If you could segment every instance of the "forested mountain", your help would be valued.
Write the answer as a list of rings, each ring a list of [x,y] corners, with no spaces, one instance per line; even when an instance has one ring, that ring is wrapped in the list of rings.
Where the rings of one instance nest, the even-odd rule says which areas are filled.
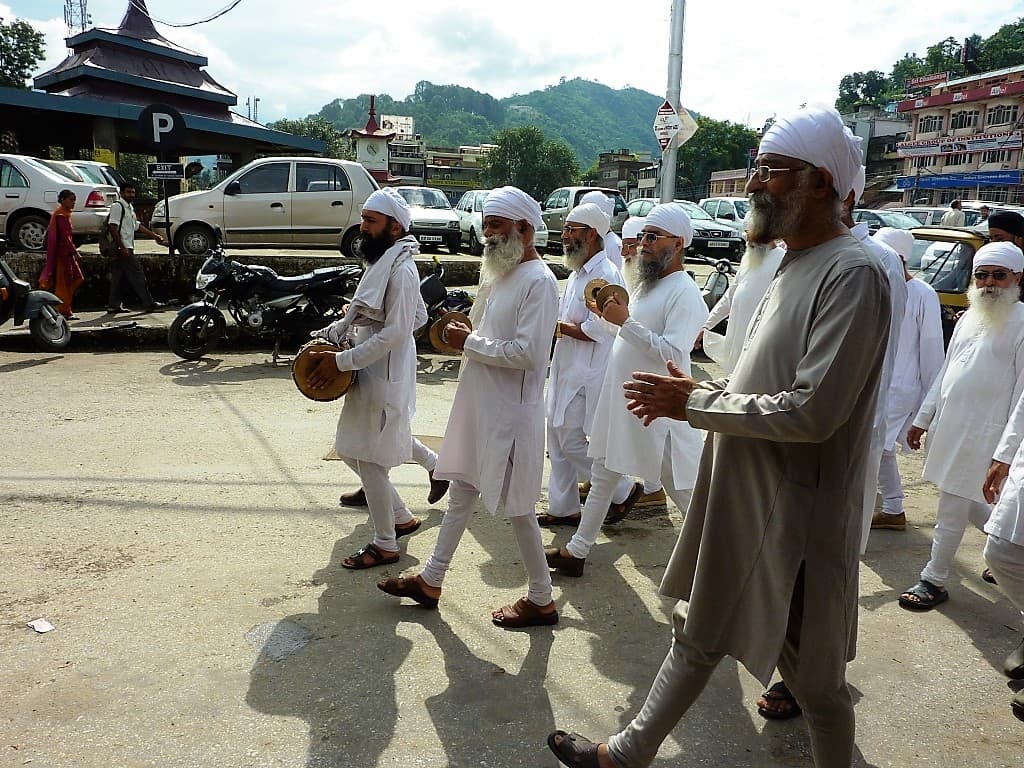
[[[574,78],[535,92],[499,100],[487,94],[457,85],[436,85],[426,81],[418,83],[413,94],[398,102],[388,94],[376,95],[377,114],[410,115],[416,120],[416,129],[430,145],[453,146],[490,141],[500,129],[526,124],[537,125],[546,137],[565,141],[574,151],[581,166],[587,167],[604,151],[626,148],[636,151],[648,150],[655,154],[659,151],[652,129],[655,114],[663,98],[634,88],[615,90],[601,84]],[[364,126],[368,114],[369,94],[354,98],[338,99],[324,106],[318,114],[343,131]]]

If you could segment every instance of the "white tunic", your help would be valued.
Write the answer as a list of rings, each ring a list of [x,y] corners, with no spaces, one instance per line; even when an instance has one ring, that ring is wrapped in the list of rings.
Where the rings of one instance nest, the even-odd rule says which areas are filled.
[[[942,368],[913,422],[914,426],[928,431],[924,478],[936,484],[942,491],[983,503],[982,484],[998,443],[1014,406],[1024,390],[1024,304],[1017,303],[1002,329],[982,332],[969,308],[955,328]]]
[[[705,324],[704,347],[707,354],[722,366],[727,375],[732,372],[743,348],[750,322],[778,269],[785,254],[785,248],[773,248],[758,266],[752,268],[743,263],[725,293],[712,309]],[[711,330],[727,317],[729,321],[724,338]]]
[[[396,264],[388,279],[384,299],[382,320],[359,319],[349,327],[349,337],[355,346],[336,355],[339,370],[357,370],[357,381],[345,396],[336,434],[335,449],[339,455],[390,467],[398,466],[410,458],[412,445],[411,420],[415,407],[416,363],[415,341],[412,334],[419,301],[419,276],[413,259],[409,257]]]
[[[507,516],[534,514],[541,487],[544,457],[544,419],[543,388],[559,304],[557,281],[543,260],[531,260],[521,263],[491,286],[478,326],[466,340],[460,377],[434,474],[435,478],[462,481],[480,490],[487,511],[495,513],[502,498],[503,485],[510,460],[513,465],[503,508]]]
[[[546,414],[549,424],[554,427],[582,426],[585,433],[589,434],[617,327],[589,311],[585,303],[584,290],[590,280],[601,278],[613,284],[624,285],[621,273],[607,257],[605,252],[601,251],[590,258],[581,269],[570,274],[564,294],[560,302],[558,320],[581,325],[581,330],[593,341],[583,341],[564,335],[556,341],[551,362],[546,400]],[[585,421],[582,425],[565,425],[565,408],[582,389],[586,403]]]
[[[658,418],[648,428],[627,409],[622,386],[637,371],[665,374],[667,361],[671,360],[689,375],[691,369],[689,353],[708,315],[708,310],[693,279],[682,270],[661,278],[645,293],[630,300],[629,317],[621,327],[614,341],[592,428],[589,456],[603,458],[606,467],[615,472],[635,477],[660,477],[666,439],[670,442],[674,488],[679,491],[693,488],[702,447],[702,435],[685,421]]]
[[[1024,448],[1022,444],[1024,436],[1024,396],[1018,402],[1003,433],[997,448],[993,455],[994,459],[1010,465],[1009,473],[988,522],[984,528],[985,532],[1024,547]]]
[[[940,301],[932,287],[922,280],[916,278],[907,282],[908,296],[892,378],[886,401],[887,413],[887,430],[885,450],[893,450],[898,442],[905,447],[906,434],[925,397],[943,364],[944,354]]]

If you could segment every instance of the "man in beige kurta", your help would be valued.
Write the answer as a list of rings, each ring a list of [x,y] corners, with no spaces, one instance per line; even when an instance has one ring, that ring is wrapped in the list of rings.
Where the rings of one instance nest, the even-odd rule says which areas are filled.
[[[886,278],[877,261],[839,222],[840,205],[861,162],[843,136],[843,124],[834,109],[813,106],[779,119],[763,137],[754,174],[747,186],[754,208],[748,220],[748,239],[757,244],[783,238],[790,247],[749,329],[748,341],[730,378],[699,384],[670,363],[670,376],[639,374],[624,386],[632,411],[648,423],[659,417],[681,418],[709,432],[692,500],[660,588],[663,595],[680,599],[673,616],[673,643],[642,709],[624,729],[603,745],[558,730],[549,737],[549,746],[569,766],[589,752],[592,765],[622,768],[650,765],[666,737],[706,685],[721,657],[730,654],[766,685],[777,664],[805,711],[817,768],[850,768],[854,739],[854,714],[844,669],[855,648],[863,482],[881,366],[889,327],[889,299]]]

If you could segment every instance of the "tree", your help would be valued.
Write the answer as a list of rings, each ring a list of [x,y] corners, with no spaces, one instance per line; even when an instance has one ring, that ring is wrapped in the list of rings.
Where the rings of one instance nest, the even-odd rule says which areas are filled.
[[[1024,64],[1024,17],[1014,22],[1003,26],[992,35],[981,43],[979,65],[982,71],[986,71],[1005,68]]]
[[[757,134],[752,130],[739,124],[697,116],[698,130],[693,137],[679,148],[677,156],[677,174],[676,197],[696,201],[705,196],[712,172],[746,166],[749,150],[758,144]]]
[[[327,119],[321,116],[311,115],[303,119],[283,119],[267,124],[270,129],[323,141],[326,145],[324,156],[333,158],[353,160],[355,156],[351,146],[351,141]]]
[[[28,89],[27,83],[38,63],[44,56],[44,35],[27,22],[19,19],[7,24],[0,17],[0,86]]]
[[[951,77],[958,77],[964,74],[965,69],[961,61],[962,44],[952,37],[947,38],[927,48],[925,59],[927,73],[934,73],[949,72]]]
[[[484,157],[482,178],[485,183],[492,186],[514,185],[539,201],[555,188],[573,183],[578,177],[579,167],[572,149],[564,142],[546,139],[542,131],[535,126],[526,125],[499,131],[494,140],[496,147]]]
[[[864,72],[854,72],[843,77],[840,82],[839,89],[839,95],[834,106],[842,114],[855,111],[858,106],[867,105],[882,107],[889,101],[890,82],[883,72],[876,70]]]
[[[906,90],[906,81],[927,74],[925,61],[914,53],[906,52],[904,57],[895,63],[889,77],[891,91],[893,96],[902,96]]]

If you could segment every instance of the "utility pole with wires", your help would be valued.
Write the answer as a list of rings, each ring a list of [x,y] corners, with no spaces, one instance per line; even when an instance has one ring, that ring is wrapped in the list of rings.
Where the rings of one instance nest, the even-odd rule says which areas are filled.
[[[67,26],[69,37],[82,32],[91,25],[91,18],[87,8],[87,0],[65,0],[64,15],[64,19]]]

